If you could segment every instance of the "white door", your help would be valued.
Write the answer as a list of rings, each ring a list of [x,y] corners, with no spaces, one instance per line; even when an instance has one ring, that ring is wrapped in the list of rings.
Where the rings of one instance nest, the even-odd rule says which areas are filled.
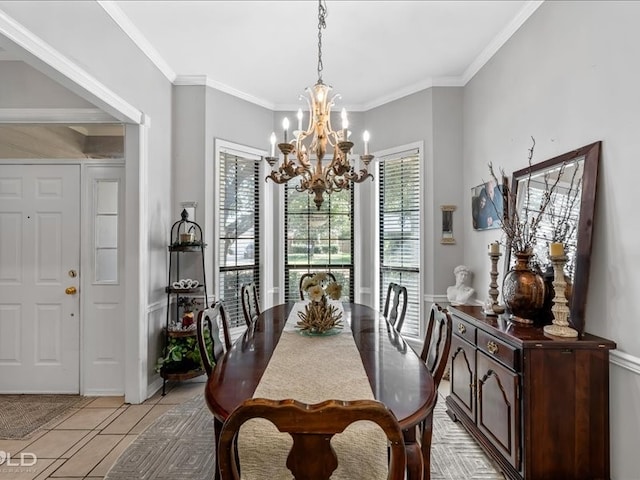
[[[79,393],[79,310],[80,214],[80,165],[0,165],[0,393]]]

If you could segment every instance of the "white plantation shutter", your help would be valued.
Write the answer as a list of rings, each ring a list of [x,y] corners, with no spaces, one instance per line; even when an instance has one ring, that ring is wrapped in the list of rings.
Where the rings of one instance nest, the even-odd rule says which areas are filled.
[[[394,282],[406,287],[408,292],[408,306],[402,330],[403,335],[414,337],[420,336],[420,204],[420,173],[419,152],[415,150],[381,158],[379,173],[379,230],[380,248],[380,311],[383,309],[389,283]]]

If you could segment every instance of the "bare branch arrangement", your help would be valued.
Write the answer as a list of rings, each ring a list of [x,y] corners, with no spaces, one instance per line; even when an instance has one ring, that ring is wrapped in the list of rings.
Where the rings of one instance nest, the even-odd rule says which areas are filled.
[[[532,205],[530,184],[532,176],[532,162],[535,146],[535,140],[532,136],[532,144],[528,154],[528,175],[524,185],[526,196],[520,212],[514,187],[506,193],[507,198],[508,212],[502,223],[502,229],[507,239],[507,245],[515,252],[532,253],[538,237],[538,229],[551,202],[552,196],[557,187],[562,175],[563,165],[560,172],[553,181],[545,174],[545,188],[539,200],[537,205]],[[489,163],[490,174],[494,180],[499,183],[492,164]],[[500,175],[505,176],[502,169]]]

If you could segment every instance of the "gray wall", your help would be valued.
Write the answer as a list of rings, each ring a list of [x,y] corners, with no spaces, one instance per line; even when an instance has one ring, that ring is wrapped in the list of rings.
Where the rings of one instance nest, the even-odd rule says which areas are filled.
[[[489,282],[489,264],[486,252],[487,244],[498,237],[498,231],[474,232],[470,225],[470,189],[488,175],[487,162],[503,167],[508,174],[527,165],[527,152],[532,136],[536,138],[535,163],[599,140],[603,141],[598,190],[586,325],[587,331],[616,341],[622,355],[630,355],[630,368],[611,365],[611,438],[612,478],[625,479],[639,478],[640,458],[637,454],[637,433],[640,429],[640,381],[638,365],[640,354],[640,308],[634,300],[640,290],[640,255],[636,242],[638,229],[635,182],[640,173],[638,133],[640,129],[640,31],[637,27],[640,16],[640,2],[557,2],[545,2],[479,73],[464,88],[464,206],[465,226],[464,243],[465,260],[478,273],[476,284],[485,292]]]
[[[79,97],[46,76],[21,61],[2,61],[0,71],[0,108],[90,108],[95,106]]]
[[[463,89],[458,87],[439,87],[425,90],[365,112],[366,127],[372,134],[371,148],[373,152],[391,149],[416,142],[424,142],[423,161],[423,179],[425,183],[424,213],[424,256],[422,264],[424,301],[428,303],[445,295],[446,287],[454,283],[453,268],[463,262],[463,224],[462,205],[463,195],[461,186],[462,172],[462,111]],[[457,205],[453,216],[454,222],[453,228],[457,243],[453,245],[441,245],[441,220],[440,205]],[[373,262],[363,264],[363,279],[374,279]],[[362,229],[370,231],[372,225],[364,224]],[[370,196],[368,202],[376,202]],[[371,250],[370,255],[378,255]]]

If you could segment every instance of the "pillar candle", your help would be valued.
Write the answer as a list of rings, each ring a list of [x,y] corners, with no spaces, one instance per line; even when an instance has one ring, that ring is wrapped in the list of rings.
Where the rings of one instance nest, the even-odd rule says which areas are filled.
[[[492,254],[498,254],[500,253],[500,249],[499,244],[498,242],[494,242],[489,245],[489,252]]]
[[[549,254],[553,257],[554,256],[563,256],[564,254],[564,247],[562,243],[556,242],[554,242],[550,244]]]

